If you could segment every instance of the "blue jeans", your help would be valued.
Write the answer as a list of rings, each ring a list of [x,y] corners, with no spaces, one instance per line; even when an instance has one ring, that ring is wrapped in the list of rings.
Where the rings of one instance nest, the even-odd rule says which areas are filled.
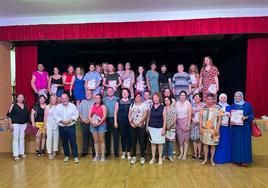
[[[75,125],[71,125],[73,126],[65,127],[59,126],[59,133],[62,143],[62,145],[64,152],[65,157],[69,157],[70,156],[70,152],[69,145],[70,144],[72,152],[72,156],[75,158],[78,157],[78,152],[76,140],[76,127]]]
[[[166,142],[163,146],[163,151],[162,156],[165,157],[165,156],[172,157],[173,155],[173,142],[171,141],[166,140]]]

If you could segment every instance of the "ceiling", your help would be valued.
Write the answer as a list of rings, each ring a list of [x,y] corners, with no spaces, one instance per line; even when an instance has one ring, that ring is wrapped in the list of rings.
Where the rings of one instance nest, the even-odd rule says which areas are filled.
[[[20,17],[35,16],[41,16],[72,15],[109,14],[126,13],[143,12],[174,11],[197,10],[220,9],[248,8],[268,8],[268,0],[74,0],[76,1],[70,0],[0,0],[0,18]]]

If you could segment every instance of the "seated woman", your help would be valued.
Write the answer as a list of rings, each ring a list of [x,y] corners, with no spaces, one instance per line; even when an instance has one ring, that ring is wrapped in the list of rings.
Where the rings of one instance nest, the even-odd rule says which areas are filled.
[[[204,107],[200,112],[200,119],[199,119],[201,135],[200,139],[204,146],[204,162],[203,160],[202,165],[206,164],[208,160],[208,155],[209,145],[210,147],[210,161],[213,166],[215,166],[214,158],[215,152],[215,147],[218,145],[219,141],[219,130],[223,113],[221,109],[215,103],[215,98],[214,94],[209,93],[206,97],[206,103]]]
[[[231,122],[231,162],[236,164],[242,167],[247,167],[251,162],[252,164],[252,150],[251,129],[251,122],[253,121],[254,117],[253,111],[252,107],[250,103],[244,101],[243,93],[241,92],[236,92],[234,98],[234,104],[230,106],[230,111],[235,110],[242,110],[243,112],[242,122],[243,122],[242,126],[240,125],[236,125]]]

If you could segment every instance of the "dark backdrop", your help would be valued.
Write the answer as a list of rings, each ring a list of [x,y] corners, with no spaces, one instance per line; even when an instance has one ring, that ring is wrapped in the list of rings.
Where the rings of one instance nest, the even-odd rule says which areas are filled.
[[[149,64],[154,59],[159,65],[163,63],[168,64],[169,72],[174,74],[178,63],[183,63],[187,72],[191,63],[197,64],[200,70],[202,66],[203,57],[208,55],[212,57],[214,63],[218,68],[220,72],[219,81],[220,79],[220,92],[225,92],[229,97],[229,102],[232,102],[233,93],[238,90],[245,91],[247,40],[247,35],[218,35],[216,36],[182,37],[143,38],[133,39],[121,39],[79,40],[47,41],[39,42],[38,47],[38,61],[43,63],[51,75],[54,66],[58,66],[60,70],[65,71],[67,66],[71,64],[75,66],[80,66],[87,70],[89,62],[100,64],[106,62],[116,64],[120,62],[124,63],[128,61],[132,64],[132,69],[136,71],[137,65],[144,65],[146,69],[149,69]]]

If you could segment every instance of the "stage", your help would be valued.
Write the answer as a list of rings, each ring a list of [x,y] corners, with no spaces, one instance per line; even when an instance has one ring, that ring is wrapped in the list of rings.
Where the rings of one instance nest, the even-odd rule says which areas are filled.
[[[254,187],[267,187],[268,183],[268,157],[254,156],[254,164],[246,168],[238,167],[232,164],[218,165],[214,167],[209,165],[203,166],[197,161],[190,159],[183,161],[175,160],[174,163],[167,161],[161,166],[148,164],[148,157],[146,165],[142,166],[138,163],[131,165],[129,161],[119,159],[115,160],[108,160],[104,163],[93,163],[91,157],[82,158],[77,166],[72,160],[64,164],[62,155],[58,156],[52,161],[48,160],[47,157],[37,157],[33,155],[29,155],[26,159],[16,162],[12,160],[12,156],[8,154],[0,154],[0,159],[1,169],[0,173],[1,181],[1,188],[13,188],[36,187],[44,188],[48,187],[52,188],[63,187],[67,188],[72,187],[77,187],[81,188],[86,187],[112,187],[119,188],[128,187],[126,188],[149,187],[157,188],[164,187],[188,187],[195,188],[206,187],[229,188],[233,187],[237,188]]]

